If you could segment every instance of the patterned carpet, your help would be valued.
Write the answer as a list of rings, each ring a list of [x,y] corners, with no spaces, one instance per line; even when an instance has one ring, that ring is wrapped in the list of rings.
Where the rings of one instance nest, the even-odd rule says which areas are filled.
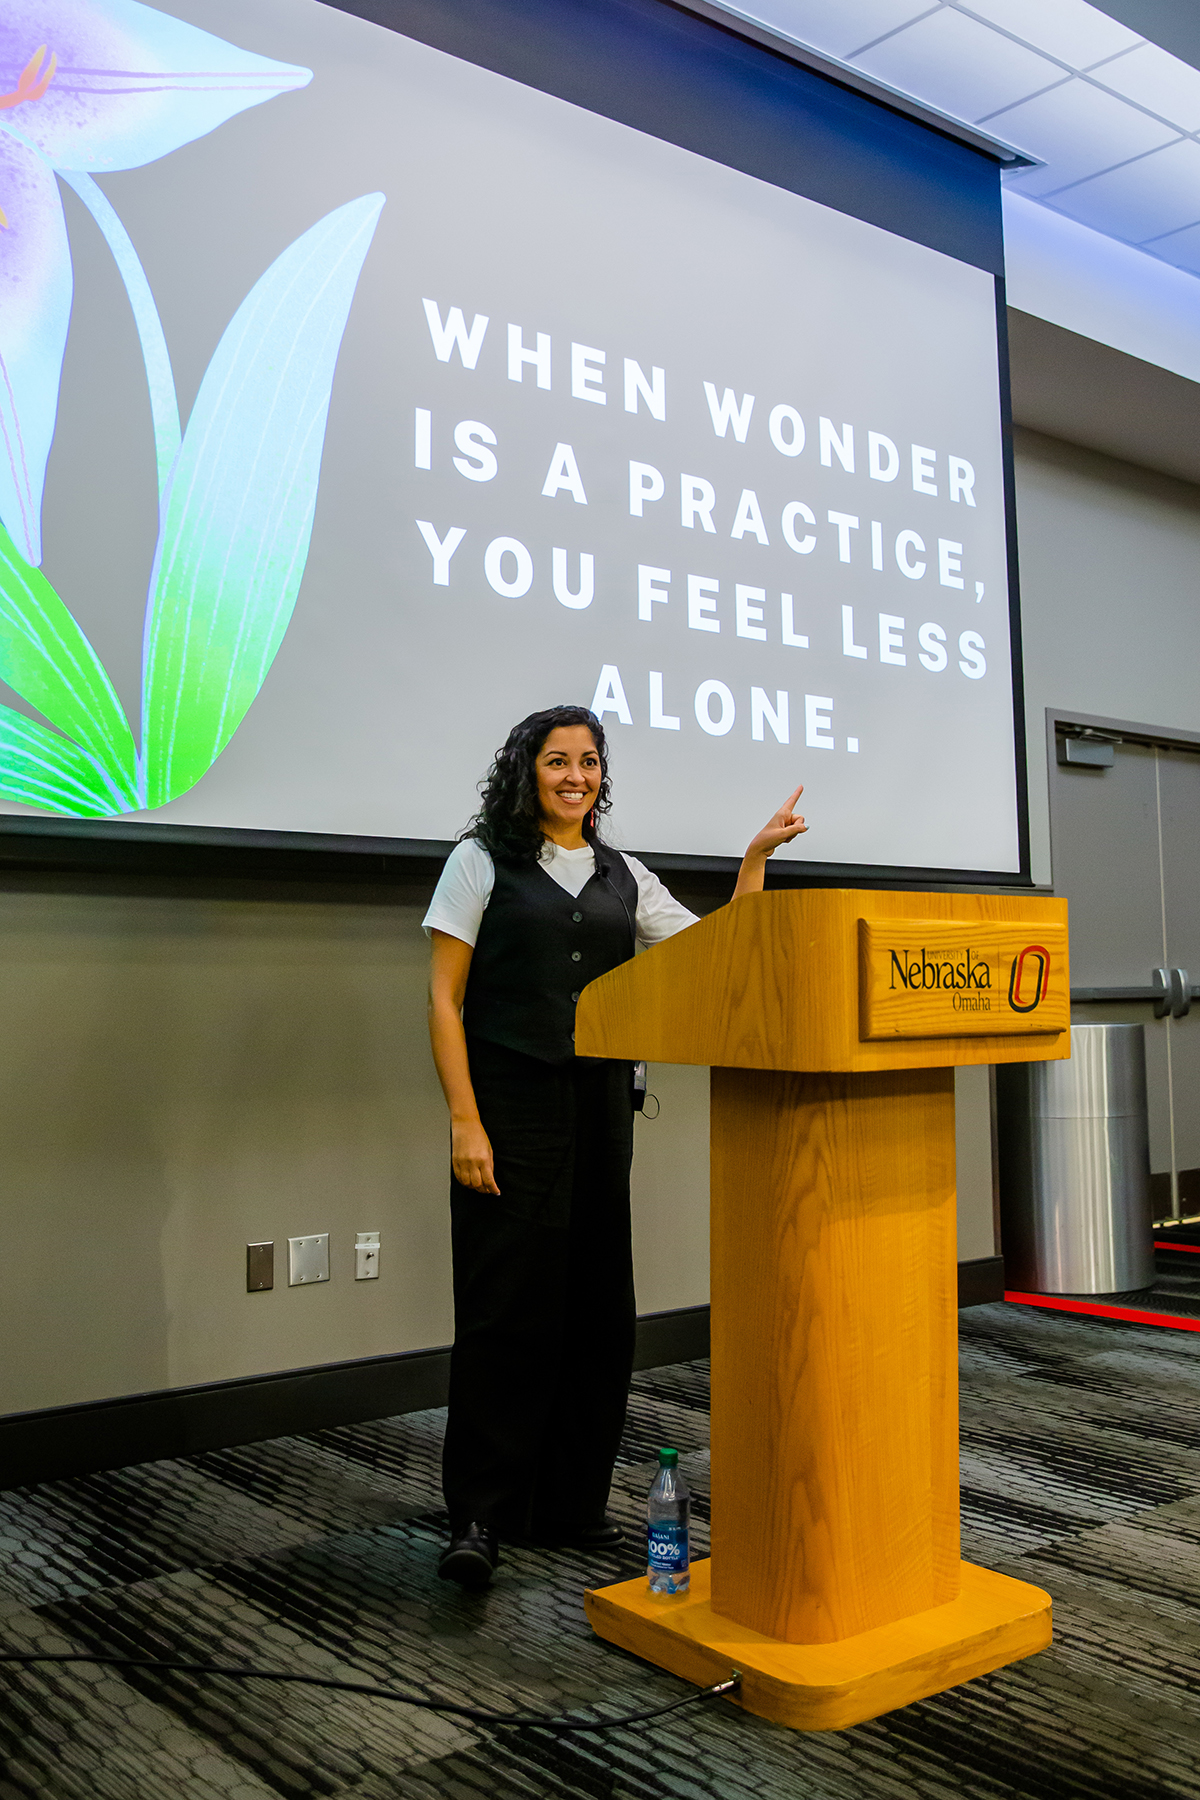
[[[966,1555],[1049,1588],[1056,1602],[1056,1642],[1050,1651],[951,1693],[843,1733],[801,1737],[718,1703],[599,1738],[555,1742],[538,1733],[496,1733],[346,1695],[81,1668],[5,1671],[0,1680],[0,1797],[262,1800],[269,1796],[344,1796],[359,1800],[699,1800],[911,1800],[1043,1796],[1048,1800],[1200,1799],[1200,1344],[1195,1336],[995,1305],[962,1313],[964,1542]],[[436,1476],[442,1415],[434,1412],[0,1494],[0,1635],[6,1648],[77,1648],[221,1658],[395,1682],[484,1706],[559,1711],[594,1702],[631,1711],[678,1697],[683,1685],[592,1638],[582,1617],[580,1588],[635,1572],[637,1558],[510,1552],[491,1592],[472,1598],[432,1578],[442,1527]],[[637,1376],[615,1506],[636,1531],[657,1443],[676,1443],[697,1496],[696,1552],[706,1552],[706,1367],[697,1363]]]

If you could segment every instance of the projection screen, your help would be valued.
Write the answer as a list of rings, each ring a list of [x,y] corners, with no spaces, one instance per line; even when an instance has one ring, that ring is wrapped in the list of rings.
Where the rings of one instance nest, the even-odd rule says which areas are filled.
[[[22,232],[24,314],[10,332],[9,475],[0,485],[6,637],[0,777],[4,813],[426,841],[453,839],[473,813],[477,783],[511,723],[564,700],[594,705],[611,739],[617,842],[640,852],[737,857],[756,826],[802,781],[811,832],[783,854],[799,862],[1017,874],[1021,866],[996,291],[990,272],[314,0],[178,0],[167,10],[99,0],[53,67],[5,26],[6,88],[25,97],[0,115],[10,239]]]

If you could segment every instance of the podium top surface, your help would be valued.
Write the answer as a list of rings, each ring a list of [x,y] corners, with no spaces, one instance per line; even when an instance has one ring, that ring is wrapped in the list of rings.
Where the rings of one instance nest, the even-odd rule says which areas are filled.
[[[1066,901],[1038,896],[811,889],[745,895],[588,985],[576,1014],[576,1054],[743,1068],[849,1072],[1056,1059],[1070,1056]]]

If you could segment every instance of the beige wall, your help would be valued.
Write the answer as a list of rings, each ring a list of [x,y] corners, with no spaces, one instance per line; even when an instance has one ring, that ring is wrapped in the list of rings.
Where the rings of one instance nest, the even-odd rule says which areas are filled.
[[[419,928],[422,895],[330,902],[7,891],[0,895],[0,978],[5,999],[0,1061],[0,1315],[3,1322],[0,1411],[6,1412],[442,1344],[451,1337],[445,1117],[423,1030],[426,945]],[[705,1071],[663,1068],[652,1073],[662,1116],[639,1124],[637,1268],[644,1311],[691,1304],[706,1297],[707,1112]],[[326,1287],[286,1287],[286,1237],[329,1230],[333,1278]],[[270,1237],[276,1244],[276,1289],[245,1293],[245,1243]],[[382,1231],[381,1279],[364,1284],[352,1280],[354,1232],[368,1228]]]
[[[1168,729],[1200,730],[1200,488],[1037,433],[1017,430],[1017,490],[1034,880],[1051,881],[1044,709],[1049,705]],[[1196,424],[1200,430],[1200,393],[1197,389]]]
[[[432,1198],[441,1178],[436,1086],[418,1038],[422,951],[412,906],[12,893],[0,897],[0,951],[6,1028],[0,1039],[0,1189],[6,1253],[0,1260],[0,1309],[6,1341],[0,1407],[9,1410],[359,1356],[446,1339],[445,1224]],[[286,1236],[329,1229],[336,1279],[326,1288],[245,1294],[245,1242],[274,1237],[279,1281]],[[348,1278],[355,1230],[383,1231],[386,1280],[358,1285]]]
[[[444,1113],[425,1042],[423,1004],[426,955],[419,894],[336,901],[12,891],[0,895],[0,973],[5,999],[0,1049],[0,1310],[5,1351],[0,1370],[0,1411],[8,1412],[442,1344],[451,1336]],[[707,1298],[707,1071],[655,1066],[649,1078],[661,1115],[638,1121],[634,1204],[639,1303],[644,1312],[701,1303]],[[978,1129],[965,1140],[968,1207],[963,1255],[990,1252],[990,1167],[983,1169]],[[329,1230],[333,1278],[326,1287],[286,1287],[286,1237]],[[244,1292],[245,1243],[275,1239],[277,1287],[267,1294]],[[354,1232],[382,1231],[381,1279],[367,1284],[352,1280]],[[964,1117],[986,1105],[986,1087],[975,1081]]]

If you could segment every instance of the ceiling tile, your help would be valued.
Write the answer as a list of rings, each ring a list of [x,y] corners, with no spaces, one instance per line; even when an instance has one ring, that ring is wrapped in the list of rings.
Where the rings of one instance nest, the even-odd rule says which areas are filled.
[[[1153,44],[1146,44],[1095,71],[1093,78],[1109,88],[1166,118],[1187,132],[1200,128],[1200,72]]]
[[[1148,246],[1154,255],[1180,268],[1200,275],[1200,223],[1156,242]]]
[[[939,0],[740,0],[726,9],[844,60],[854,50],[926,13]]]
[[[952,0],[957,8],[991,22],[1078,70],[1140,43],[1139,35],[1111,19],[1084,0]]]
[[[1041,196],[1175,140],[1177,132],[1085,81],[1074,79],[1041,95],[989,118],[985,129],[1046,162],[1046,167],[1017,171],[1005,182],[1025,194]]]
[[[982,128],[1036,157],[1042,167],[1004,174],[1005,188],[1127,244],[1151,244],[1156,259],[1200,275],[1200,144],[1183,133],[1200,134],[1200,73],[1083,0],[717,0],[724,10],[851,63],[888,85]]]
[[[1052,205],[1082,223],[1135,244],[1190,224],[1200,218],[1200,144],[1185,138],[1110,173],[1099,175],[1054,196]]]
[[[964,120],[975,120],[1065,78],[1060,67],[958,11],[944,9],[906,28],[854,60],[857,67]]]

